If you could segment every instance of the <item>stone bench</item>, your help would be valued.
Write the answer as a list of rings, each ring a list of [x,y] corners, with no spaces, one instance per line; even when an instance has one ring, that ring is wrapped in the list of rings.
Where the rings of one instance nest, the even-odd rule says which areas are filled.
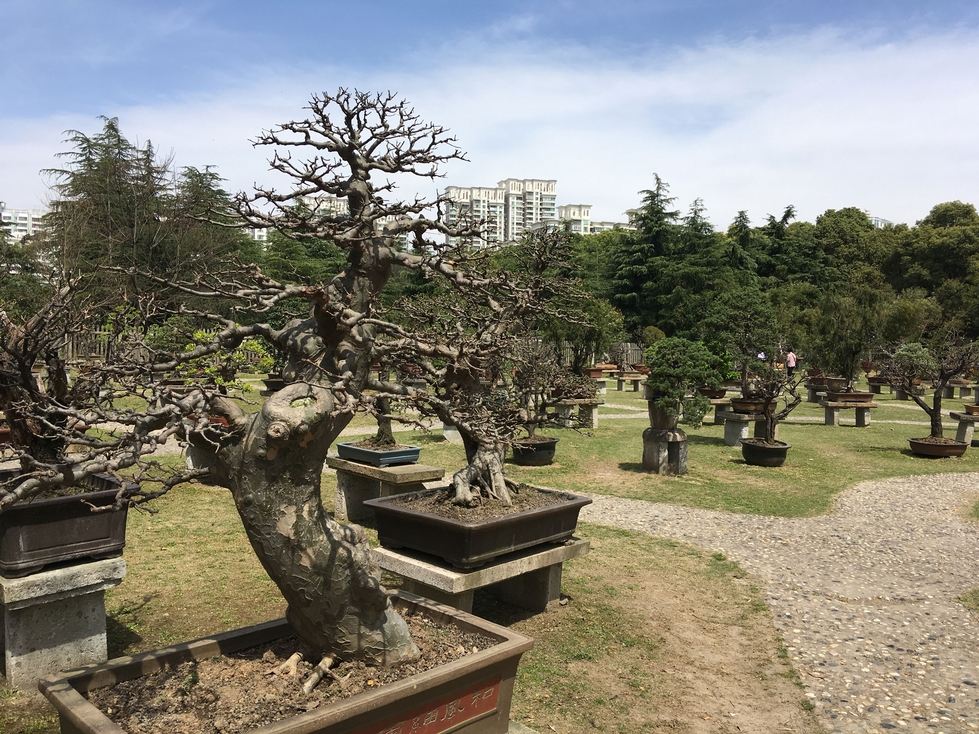
[[[826,396],[826,390],[825,386],[818,386],[806,385],[807,393],[807,402],[812,403],[820,403]]]
[[[763,438],[765,433],[765,416],[761,414],[746,414],[729,411],[724,414],[724,443],[728,446],[738,446],[741,440],[748,437],[748,423],[754,423],[753,438]]]
[[[855,425],[858,427],[866,427],[870,425],[871,410],[879,406],[877,403],[869,402],[844,402],[824,401],[820,404],[824,407],[824,424],[828,426],[840,426],[840,411],[853,409],[855,412]]]
[[[713,425],[724,425],[726,416],[731,412],[731,398],[721,398],[719,399],[709,399],[710,404],[714,409]]]
[[[589,428],[598,428],[598,406],[603,405],[605,401],[593,398],[591,399],[565,399],[554,404],[558,412],[558,424],[567,427],[579,425]],[[578,420],[577,424],[572,418],[571,412],[577,408]]]
[[[373,521],[373,512],[362,504],[366,500],[426,489],[426,483],[443,479],[445,469],[416,463],[384,467],[378,467],[328,456],[325,464],[336,471],[337,479],[335,515],[338,519],[362,523]]]
[[[624,374],[617,376],[617,391],[624,391],[626,381],[627,382],[631,382],[633,392],[639,392],[641,388],[641,383],[645,380],[645,376],[638,374]]]
[[[58,672],[107,661],[105,591],[118,585],[126,575],[126,563],[121,557],[55,568],[20,578],[0,577],[0,648],[2,652],[3,674],[12,687],[36,693],[38,679]]]
[[[433,557],[380,547],[372,550],[373,556],[381,569],[402,577],[404,590],[471,613],[476,589],[487,588],[496,596],[507,603],[537,612],[545,611],[550,603],[559,601],[564,561],[585,555],[590,549],[590,542],[573,537],[564,543],[543,545],[516,552],[499,558],[478,569],[467,571],[444,566],[440,560]]]
[[[958,391],[958,397],[961,398],[969,397],[973,392],[974,386],[969,384],[953,384],[949,383],[944,386],[943,391],[943,398],[954,398],[956,388]]]
[[[972,445],[975,425],[979,420],[979,415],[974,415],[952,411],[949,416],[957,422],[956,440],[960,442]]]

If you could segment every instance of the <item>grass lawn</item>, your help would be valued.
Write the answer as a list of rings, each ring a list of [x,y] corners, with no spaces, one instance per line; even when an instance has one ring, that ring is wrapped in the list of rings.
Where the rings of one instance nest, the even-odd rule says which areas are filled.
[[[963,595],[961,598],[962,603],[969,609],[979,614],[979,586],[977,588]]]
[[[677,731],[726,731],[732,722],[750,726],[744,731],[771,732],[788,723],[795,732],[821,732],[806,709],[801,688],[786,660],[759,592],[735,564],[684,545],[595,526],[582,526],[579,532],[593,543],[592,554],[566,565],[564,588],[571,602],[533,618],[488,599],[478,599],[476,612],[533,636],[537,642],[520,669],[513,717],[542,732],[639,734]],[[251,552],[227,491],[209,487],[182,487],[157,503],[157,514],[131,513],[125,555],[130,571],[123,584],[107,594],[110,657],[145,650],[280,616],[284,604]],[[45,705],[0,686],[0,732],[7,734],[55,734],[58,724]]]
[[[879,395],[881,407],[874,412],[871,427],[823,426],[821,406],[803,403],[779,429],[779,437],[792,445],[786,465],[777,469],[747,466],[742,460],[740,448],[723,445],[723,426],[683,427],[689,437],[689,473],[682,477],[661,477],[641,470],[642,431],[648,425],[641,393],[611,391],[607,393],[597,429],[587,435],[568,430],[549,430],[545,432],[560,438],[555,463],[547,467],[507,467],[511,477],[518,480],[585,493],[596,493],[736,512],[790,516],[809,516],[829,511],[834,495],[856,482],[867,479],[930,473],[979,471],[979,449],[969,449],[962,458],[934,460],[912,456],[907,450],[907,438],[928,434],[925,413],[911,403],[893,400],[891,395]],[[452,469],[463,465],[463,448],[442,442],[437,434],[415,433],[404,437],[425,447],[420,461]],[[885,420],[918,421],[921,425],[885,424]],[[947,401],[949,408],[959,408],[961,400]],[[635,415],[635,418],[612,418],[608,415]],[[806,418],[818,418],[820,423],[802,422]]]

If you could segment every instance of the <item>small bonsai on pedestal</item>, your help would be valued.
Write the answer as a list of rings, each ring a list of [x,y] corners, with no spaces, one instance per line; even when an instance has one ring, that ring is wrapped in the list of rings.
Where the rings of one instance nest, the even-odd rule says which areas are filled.
[[[928,437],[909,439],[912,452],[919,455],[943,457],[961,456],[965,451],[968,445],[943,436],[942,413],[943,391],[950,381],[973,370],[979,362],[979,345],[950,330],[942,330],[926,342],[911,342],[905,343],[890,351],[884,362],[882,372],[894,389],[903,391],[926,412],[930,420],[930,431]],[[930,405],[916,389],[916,384],[923,380],[936,386]]]
[[[710,405],[706,397],[697,392],[697,388],[703,385],[717,384],[721,379],[717,358],[702,343],[671,337],[659,340],[647,349],[645,355],[649,371],[645,385],[645,395],[648,402],[650,425],[643,433],[643,467],[661,474],[684,474],[687,470],[687,435],[677,427],[679,421],[695,426],[699,425]]]
[[[760,466],[780,466],[784,463],[790,444],[776,439],[777,426],[802,402],[798,389],[803,380],[801,374],[789,377],[786,371],[775,364],[773,357],[769,356],[768,360],[756,367],[751,386],[752,394],[762,402],[760,412],[764,417],[762,436],[742,439],[742,455],[747,463]],[[770,355],[776,353],[778,349],[772,348],[766,352]]]

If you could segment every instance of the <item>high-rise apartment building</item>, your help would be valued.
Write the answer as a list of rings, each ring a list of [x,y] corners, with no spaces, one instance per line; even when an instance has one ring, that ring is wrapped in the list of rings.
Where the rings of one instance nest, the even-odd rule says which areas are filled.
[[[450,201],[442,216],[443,221],[450,226],[471,222],[482,222],[484,231],[483,244],[492,244],[513,242],[539,222],[556,218],[556,180],[526,179],[507,178],[499,182],[496,187],[467,187],[449,186],[444,193]]]
[[[17,241],[28,235],[34,235],[42,226],[42,219],[47,212],[39,209],[25,209],[7,208],[4,202],[0,201],[0,220],[12,239]]]

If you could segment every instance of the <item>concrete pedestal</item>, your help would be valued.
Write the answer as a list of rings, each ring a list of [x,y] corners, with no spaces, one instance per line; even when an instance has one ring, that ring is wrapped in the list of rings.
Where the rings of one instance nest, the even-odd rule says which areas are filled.
[[[958,398],[966,398],[971,396],[974,388],[971,386],[958,386]]]
[[[603,396],[607,394],[607,383],[605,377],[601,378],[594,378],[595,383],[597,388],[597,394]]]
[[[436,558],[381,547],[371,550],[380,568],[403,577],[405,590],[468,612],[472,610],[473,597],[477,589],[486,588],[507,603],[534,611],[545,611],[549,603],[559,601],[563,565],[564,561],[585,555],[591,549],[588,541],[573,538],[562,544],[552,544],[531,548],[501,557],[483,567],[470,571],[464,571],[444,566]]]
[[[681,430],[669,430],[648,428],[643,431],[643,447],[642,464],[645,469],[663,475],[682,475],[687,473],[688,444],[686,435]]]
[[[624,391],[626,382],[630,382],[632,386],[631,391],[635,392],[639,392],[641,388],[641,384],[645,378],[641,375],[626,375],[617,377],[617,391]]]
[[[950,417],[958,422],[956,436],[956,441],[962,442],[972,445],[975,427],[975,423],[979,421],[979,415],[973,415],[952,411],[954,412],[950,412]]]
[[[818,403],[825,397],[826,393],[821,389],[811,386],[807,386],[807,402],[812,403]]]
[[[594,429],[598,427],[598,406],[605,403],[601,400],[591,399],[569,399],[558,402],[555,406],[558,412],[558,423],[564,427],[578,427]],[[576,419],[571,416],[574,410],[578,411]]]
[[[424,490],[426,482],[441,480],[444,474],[444,468],[417,464],[409,464],[385,467],[377,467],[328,456],[326,465],[336,470],[337,476],[336,503],[336,517],[341,520],[364,523],[373,522],[373,512],[362,505],[365,500],[390,496],[396,494]]]
[[[942,390],[942,394],[943,398],[954,398],[955,394],[954,396],[956,386],[949,384],[945,384]]]
[[[748,414],[736,413],[732,411],[725,414],[724,428],[724,443],[728,446],[738,446],[743,438],[748,438],[748,423],[754,423],[753,438],[764,438],[765,428],[765,417],[761,414]]]
[[[724,425],[727,416],[731,411],[731,400],[728,398],[724,398],[720,399],[710,399],[710,403],[714,408],[714,412],[713,425]]]
[[[120,583],[126,574],[126,563],[121,557],[53,569],[21,578],[0,577],[0,647],[2,651],[3,673],[9,684],[18,689],[34,692],[39,679],[50,674],[86,665],[104,662],[107,658],[106,627],[104,592]]]
[[[851,409],[855,411],[855,425],[858,427],[866,427],[870,425],[871,421],[871,410],[879,406],[875,403],[857,403],[835,402],[824,401],[822,404],[824,408],[824,424],[828,426],[840,426],[840,414],[842,410],[849,410]]]

